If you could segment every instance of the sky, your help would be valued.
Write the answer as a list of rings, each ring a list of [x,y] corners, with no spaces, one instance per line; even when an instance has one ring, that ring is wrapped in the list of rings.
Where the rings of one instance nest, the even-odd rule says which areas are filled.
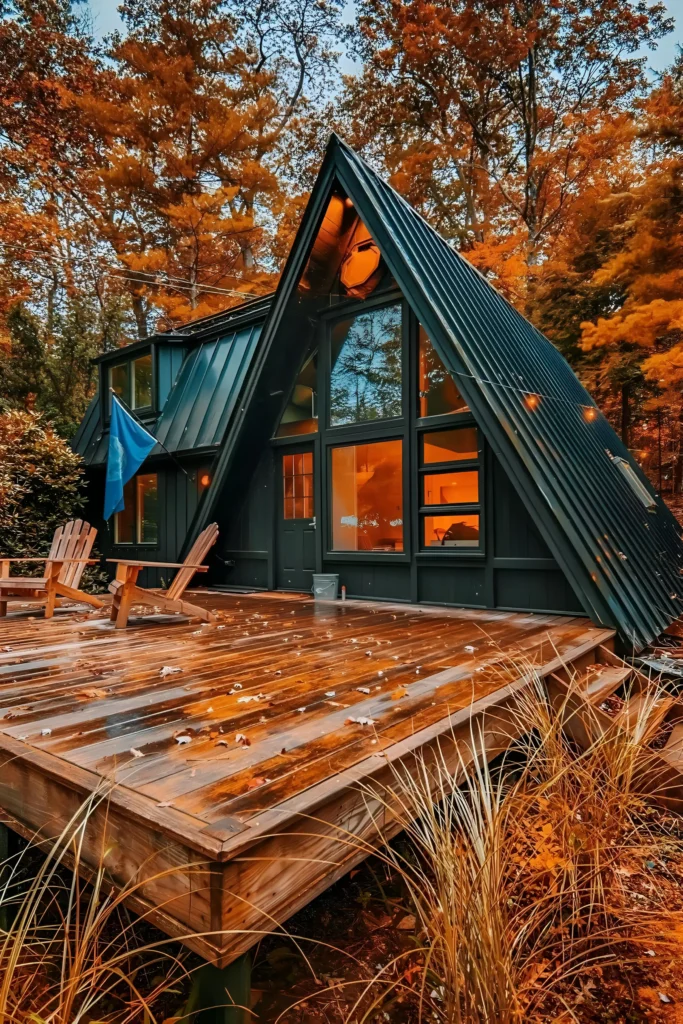
[[[683,13],[682,0],[665,0],[670,14],[676,18],[675,30],[658,43],[656,51],[645,51],[648,61],[648,68],[654,73],[660,72],[672,63],[676,53],[676,43],[683,43]],[[95,36],[100,37],[121,26],[117,8],[120,0],[87,0],[92,13]],[[342,58],[341,66],[343,71],[348,73],[354,70],[356,66],[349,58]],[[347,19],[352,20],[354,4],[353,0],[347,0]]]

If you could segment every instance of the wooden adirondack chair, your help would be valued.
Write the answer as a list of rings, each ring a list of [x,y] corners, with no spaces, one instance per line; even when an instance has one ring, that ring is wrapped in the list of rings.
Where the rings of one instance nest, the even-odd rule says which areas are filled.
[[[166,611],[177,612],[209,622],[215,621],[215,615],[202,607],[183,600],[183,594],[196,572],[205,572],[209,568],[201,563],[218,538],[218,526],[214,522],[199,535],[183,563],[168,563],[133,560],[108,559],[117,564],[116,579],[110,583],[109,589],[113,596],[110,617],[118,629],[126,626],[132,604],[139,603],[156,606]],[[179,569],[167,591],[142,588],[136,585],[139,571],[146,567]]]
[[[67,523],[55,531],[49,554],[46,558],[38,557],[12,558],[0,556],[0,616],[6,616],[8,598],[45,604],[45,618],[51,618],[59,598],[67,598],[100,608],[104,605],[101,600],[80,590],[79,585],[86,564],[97,564],[97,559],[89,558],[98,531],[83,520],[74,520]],[[26,563],[45,562],[45,571],[42,577],[32,577],[10,576],[10,564],[18,562]]]

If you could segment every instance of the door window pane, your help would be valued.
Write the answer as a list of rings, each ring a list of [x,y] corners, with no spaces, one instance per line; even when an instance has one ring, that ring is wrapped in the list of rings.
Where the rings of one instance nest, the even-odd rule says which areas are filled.
[[[317,409],[317,351],[306,360],[299,374],[294,388],[284,412],[276,433],[276,437],[294,436],[304,434],[314,433],[318,430]]]
[[[424,547],[479,547],[479,514],[468,514],[451,513],[423,517]]]
[[[402,415],[402,375],[401,358],[402,336],[402,309],[400,304],[369,311],[336,324],[331,333],[330,426],[397,417]]]
[[[467,408],[465,400],[461,395],[451,375],[446,368],[435,350],[424,328],[420,324],[419,329],[418,362],[419,382],[419,417],[425,417],[450,413]]]
[[[477,470],[470,471],[430,474],[424,475],[423,486],[423,505],[477,504],[479,500],[479,474]]]
[[[431,432],[423,434],[423,464],[443,463],[478,458],[478,444],[477,431],[475,427],[463,427],[440,431]]]
[[[114,544],[131,545],[135,543],[135,488],[134,479],[130,479],[124,486],[124,510],[115,514],[114,531]]]
[[[138,409],[152,406],[152,359],[151,352],[134,360],[133,365],[133,408]]]
[[[403,551],[403,538],[402,443],[399,439],[374,443],[341,447],[332,449],[332,548],[337,551],[379,551],[394,552]]]
[[[300,519],[311,519],[314,513],[313,460],[313,452],[304,452],[288,455],[284,455],[282,460],[283,478],[283,516],[285,520]]]
[[[109,386],[121,400],[127,404],[130,400],[129,383],[130,364],[127,362],[111,367],[109,371]]]
[[[158,540],[158,495],[157,474],[141,474],[136,477],[137,493],[138,535],[138,542],[144,544],[156,544]]]

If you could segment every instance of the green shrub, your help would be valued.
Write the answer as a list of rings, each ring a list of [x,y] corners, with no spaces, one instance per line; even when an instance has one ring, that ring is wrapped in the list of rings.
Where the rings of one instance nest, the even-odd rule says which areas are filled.
[[[37,412],[9,411],[0,415],[0,554],[17,557],[47,555],[55,528],[67,521],[82,516],[85,502],[85,489],[82,460]]]

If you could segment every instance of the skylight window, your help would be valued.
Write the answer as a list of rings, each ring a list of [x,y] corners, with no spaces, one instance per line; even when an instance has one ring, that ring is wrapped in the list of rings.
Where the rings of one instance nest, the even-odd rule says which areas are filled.
[[[612,460],[626,479],[631,487],[632,490],[647,509],[652,510],[656,509],[656,502],[654,497],[640,480],[632,466],[628,461],[620,457],[615,456]]]

